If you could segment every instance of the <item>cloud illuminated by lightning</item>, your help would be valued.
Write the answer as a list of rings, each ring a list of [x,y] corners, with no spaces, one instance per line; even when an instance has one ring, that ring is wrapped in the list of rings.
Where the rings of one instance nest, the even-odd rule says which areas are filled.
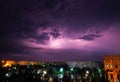
[[[88,41],[87,41],[79,39],[75,39],[65,38],[61,38],[55,39],[51,38],[48,42],[48,44],[41,44],[34,42],[32,42],[28,40],[24,40],[23,43],[27,46],[34,48],[45,48],[58,49],[63,49],[76,48],[81,48],[86,46],[92,42]]]

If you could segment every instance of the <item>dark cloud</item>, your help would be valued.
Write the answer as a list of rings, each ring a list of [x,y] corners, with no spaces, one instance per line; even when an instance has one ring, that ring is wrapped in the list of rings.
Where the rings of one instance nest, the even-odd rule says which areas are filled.
[[[90,35],[85,35],[79,38],[81,39],[88,40],[88,41],[95,40],[97,38],[101,37],[102,35],[95,34],[97,35],[93,34],[88,34]]]
[[[58,29],[52,29],[51,34],[53,37],[53,38],[57,38],[61,35],[60,34]]]
[[[41,55],[46,53],[40,52],[36,53],[36,48],[31,46],[32,45],[26,46],[26,45],[22,43],[22,41],[26,41],[37,44],[41,44],[46,45],[51,38],[52,36],[52,39],[69,38],[70,40],[74,40],[78,39],[81,40],[85,40],[89,42],[95,41],[97,38],[101,38],[105,36],[105,32],[108,32],[112,25],[113,30],[115,28],[114,25],[117,22],[119,24],[120,12],[120,1],[118,0],[0,0],[0,23],[1,21],[0,30],[0,41],[1,53],[5,52],[9,54],[10,53],[32,54],[36,54],[41,53]],[[79,60],[79,57],[83,57],[82,56],[75,55],[78,57],[73,57],[75,52],[77,54],[83,53],[84,54],[83,50],[79,53],[75,50],[71,50],[70,49],[71,53],[67,53],[70,51],[60,51],[64,53],[59,54],[59,55],[63,54],[65,58],[67,61],[67,57],[68,57],[72,60]],[[48,58],[46,59],[54,59],[54,57],[60,60],[59,58],[63,56],[60,56],[56,55],[56,56]],[[47,57],[48,56],[48,52],[47,55],[43,56],[42,55],[43,59]],[[66,54],[71,54],[72,56],[70,57],[65,55]],[[113,33],[119,35],[119,32],[115,33],[116,31]],[[94,53],[99,55],[99,52]],[[116,28],[117,31],[119,26],[119,25]],[[119,37],[114,37],[118,39],[119,41]],[[93,55],[90,56],[94,59]],[[111,36],[107,36],[106,38],[108,38]],[[43,48],[39,47],[41,48],[39,49],[45,49]],[[110,45],[112,42],[111,43],[108,42]],[[52,50],[53,52],[56,50]],[[54,53],[52,54],[56,54],[58,53]],[[44,50],[47,51],[49,50]]]
[[[10,39],[1,39],[0,44],[1,51],[0,54],[6,54],[17,53],[25,51],[22,49],[23,45],[18,41],[14,38]]]
[[[105,24],[107,20],[108,21],[111,23],[109,19],[113,17],[115,12],[118,13],[117,11],[119,8],[117,1],[99,0],[95,1],[95,0],[90,1],[86,0],[64,0],[59,0],[61,1],[55,0],[50,1],[48,0],[28,0],[24,1],[22,0],[14,1],[16,0],[9,1],[5,0],[1,0],[1,10],[2,8],[0,19],[2,24],[1,29],[1,36],[4,35],[3,38],[5,35],[10,37],[11,34],[11,37],[16,34],[16,37],[23,36],[23,35],[34,36],[34,30],[35,30],[40,27],[45,27],[45,28],[55,24],[60,24],[68,26],[69,29],[74,30],[71,28],[78,29],[85,29],[90,28],[98,23],[102,21],[102,24],[104,19],[105,21],[104,22]],[[113,5],[112,2],[117,3],[117,5]],[[107,10],[111,11],[106,14]],[[112,15],[112,13],[113,9],[114,11]]]
[[[37,42],[38,43],[43,44],[47,43],[47,42],[50,38],[48,33],[42,33],[42,34],[35,38],[34,38]]]

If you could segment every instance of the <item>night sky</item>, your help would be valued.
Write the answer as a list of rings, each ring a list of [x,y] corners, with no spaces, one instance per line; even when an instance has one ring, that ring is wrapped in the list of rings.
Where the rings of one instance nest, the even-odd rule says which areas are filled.
[[[0,0],[0,59],[26,60],[52,61],[102,61],[104,55],[119,54],[120,54],[120,4],[120,0]]]

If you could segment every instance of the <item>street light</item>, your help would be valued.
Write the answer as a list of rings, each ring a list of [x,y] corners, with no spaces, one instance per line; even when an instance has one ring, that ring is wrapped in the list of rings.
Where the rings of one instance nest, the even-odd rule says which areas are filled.
[[[64,70],[63,68],[60,68],[60,69],[61,74]]]
[[[69,70],[73,71],[75,69],[72,68]]]
[[[47,71],[43,71],[43,74],[47,74]]]
[[[89,71],[86,71],[87,74],[89,74]]]

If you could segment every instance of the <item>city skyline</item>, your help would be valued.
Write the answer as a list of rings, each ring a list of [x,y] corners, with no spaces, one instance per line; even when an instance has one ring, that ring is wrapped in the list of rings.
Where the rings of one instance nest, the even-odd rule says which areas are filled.
[[[51,0],[53,1],[47,0],[25,0],[27,1],[21,0],[13,0],[9,1],[5,0],[1,0],[0,3],[1,9],[0,22],[1,20],[0,31],[0,58],[2,59],[31,60],[52,61],[102,61],[104,55],[120,54],[120,36],[119,38],[120,32],[120,27],[119,29],[120,23],[120,4],[119,6],[120,1],[114,0],[91,0],[93,1],[85,0]]]

